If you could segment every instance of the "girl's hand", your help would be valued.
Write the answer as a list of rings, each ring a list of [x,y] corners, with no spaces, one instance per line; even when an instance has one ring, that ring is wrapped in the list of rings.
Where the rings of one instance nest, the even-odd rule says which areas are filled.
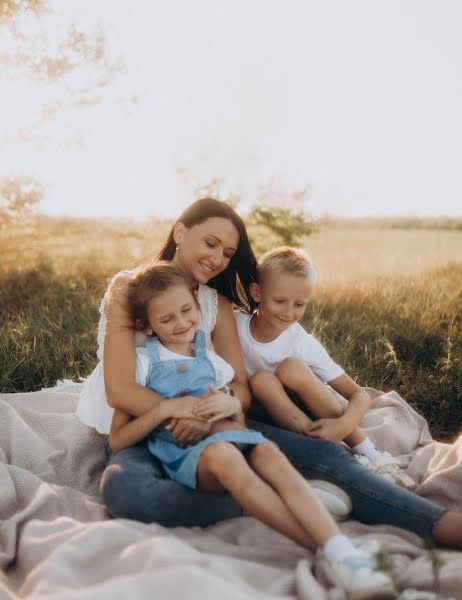
[[[334,441],[341,441],[351,433],[351,426],[340,417],[338,418],[322,418],[312,422],[306,426],[303,432],[306,436],[313,437]]]
[[[186,418],[182,418],[178,419],[172,419],[168,425],[165,428],[171,431],[172,436],[177,443],[182,446],[194,445],[200,441],[209,434],[212,424],[206,421]]]
[[[209,395],[198,400],[193,409],[193,414],[198,418],[206,419],[210,423],[236,415],[242,412],[241,404],[238,398],[219,391],[218,389],[212,386],[209,386]]]

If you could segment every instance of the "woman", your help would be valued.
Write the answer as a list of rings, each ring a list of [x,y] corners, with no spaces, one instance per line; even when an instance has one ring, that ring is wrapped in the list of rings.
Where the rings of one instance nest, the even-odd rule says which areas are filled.
[[[175,223],[159,256],[180,267],[198,291],[203,329],[209,332],[216,353],[232,365],[235,372],[233,392],[241,401],[244,411],[249,407],[250,397],[245,370],[240,352],[236,327],[231,302],[248,310],[254,308],[248,286],[256,277],[256,263],[242,219],[227,205],[212,199],[202,199],[189,206]],[[248,425],[276,443],[300,472],[306,477],[326,480],[342,488],[351,498],[353,505],[353,517],[367,524],[388,524],[412,531],[443,546],[462,548],[462,513],[447,511],[433,503],[384,480],[363,467],[338,443],[302,436],[249,418]],[[109,513],[114,516],[167,525],[205,526],[220,520],[241,515],[242,511],[229,495],[191,490],[163,477],[162,471],[143,441],[112,456],[102,478],[101,489]],[[103,302],[100,326],[100,342],[104,334],[104,367],[100,364],[90,378],[82,395],[78,416],[88,425],[94,426],[102,433],[108,434],[113,411],[104,403],[104,389],[101,397],[101,381],[103,368],[108,404],[136,417],[150,409],[162,398],[154,392],[136,383],[135,344],[141,343],[135,336],[128,312],[125,293],[130,273],[120,273],[113,281]],[[178,419],[168,425],[179,444],[192,444],[207,436],[210,425],[196,420]]]

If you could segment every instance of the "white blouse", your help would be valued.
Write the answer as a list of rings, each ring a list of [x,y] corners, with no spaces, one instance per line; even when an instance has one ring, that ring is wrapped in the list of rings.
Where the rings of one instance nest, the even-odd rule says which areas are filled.
[[[97,356],[99,361],[91,375],[85,381],[78,400],[77,415],[82,422],[103,434],[109,434],[114,410],[107,402],[104,381],[104,368],[103,364],[104,352],[104,342],[107,320],[105,310],[107,299],[106,291],[100,306],[100,319],[98,329],[98,345]],[[205,332],[207,348],[211,348],[211,335],[216,323],[218,304],[217,291],[205,285],[200,284],[198,291],[199,310],[200,314],[199,327]],[[136,369],[136,382],[144,386],[146,379],[145,365],[140,359],[141,353],[137,352]],[[146,335],[141,332],[136,332],[135,339],[135,347],[146,347]],[[217,381],[217,385],[223,385]]]

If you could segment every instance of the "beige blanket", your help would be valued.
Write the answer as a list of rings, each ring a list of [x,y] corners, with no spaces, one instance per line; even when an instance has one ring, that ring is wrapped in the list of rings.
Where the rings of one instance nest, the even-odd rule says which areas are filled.
[[[103,438],[79,422],[75,414],[79,385],[75,384],[35,393],[0,395],[0,600],[27,597],[62,600],[81,599],[151,599],[252,600],[259,598],[316,600],[345,598],[343,592],[334,586],[321,562],[310,553],[250,517],[229,520],[206,529],[186,528],[167,529],[155,524],[148,525],[128,520],[107,518],[97,488],[103,467]],[[418,493],[447,507],[462,510],[462,438],[451,445],[434,442],[424,420],[395,393],[381,394],[370,389],[374,409],[366,416],[363,425],[377,446],[394,454],[414,454],[408,472],[420,482]],[[340,526],[348,535],[378,538],[390,552],[396,583],[401,591],[406,588],[431,591],[439,586],[440,597],[462,598],[462,553],[450,551],[427,552],[416,535],[388,526],[367,526],[348,520]],[[421,591],[414,598],[427,598]],[[435,577],[435,557],[439,562]]]

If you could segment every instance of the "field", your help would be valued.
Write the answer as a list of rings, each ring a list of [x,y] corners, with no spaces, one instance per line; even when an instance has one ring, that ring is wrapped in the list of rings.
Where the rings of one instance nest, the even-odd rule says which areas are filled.
[[[447,440],[461,432],[462,424],[462,232],[455,229],[397,228],[375,222],[354,224],[320,223],[318,232],[306,238],[305,245],[317,264],[320,275],[319,285],[306,315],[305,324],[327,347],[335,359],[362,385],[386,390],[395,389],[428,419],[434,437]],[[0,233],[0,325],[0,392],[31,391],[53,385],[59,378],[77,379],[89,375],[96,361],[96,331],[100,298],[112,274],[153,257],[169,225],[163,222],[131,223],[42,219],[28,227],[3,229]],[[255,245],[262,247],[261,237]]]

